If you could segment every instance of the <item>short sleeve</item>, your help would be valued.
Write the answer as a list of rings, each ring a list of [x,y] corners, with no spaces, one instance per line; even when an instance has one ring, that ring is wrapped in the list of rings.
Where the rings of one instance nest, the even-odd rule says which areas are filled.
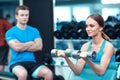
[[[13,31],[8,30],[5,35],[5,38],[7,43],[11,40],[15,39],[14,35],[12,34],[14,34]]]

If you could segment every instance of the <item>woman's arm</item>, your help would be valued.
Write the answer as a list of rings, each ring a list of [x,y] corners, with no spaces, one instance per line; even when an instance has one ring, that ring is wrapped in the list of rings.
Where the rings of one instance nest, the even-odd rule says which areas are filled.
[[[114,52],[114,48],[112,44],[108,42],[107,43],[106,45],[103,53],[104,53],[102,57],[99,65],[94,63],[88,59],[86,59],[86,61],[91,67],[98,75],[103,75],[105,72],[110,62],[112,56]]]
[[[74,73],[78,75],[80,74],[86,62],[84,62],[86,61],[82,59],[82,58],[78,60],[77,64],[75,64],[65,55],[64,51],[60,50],[58,50],[57,53],[58,56],[60,56],[64,57],[69,66]],[[81,49],[82,51],[86,51],[87,49],[86,45],[87,47],[87,44],[84,44]]]
[[[77,63],[78,64],[73,64],[70,60],[69,58],[65,58],[65,59],[67,62],[69,66],[74,73],[78,75],[80,74],[85,64],[85,61],[83,59],[79,59]]]

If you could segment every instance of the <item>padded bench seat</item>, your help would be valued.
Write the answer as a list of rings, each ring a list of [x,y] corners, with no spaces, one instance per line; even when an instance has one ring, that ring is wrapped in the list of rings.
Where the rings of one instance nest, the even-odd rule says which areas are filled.
[[[11,80],[17,80],[17,78],[14,74],[10,72],[0,71],[0,79]]]
[[[18,80],[16,76],[12,73],[10,72],[0,71],[0,79],[7,80]],[[42,78],[31,78],[33,79],[29,79],[32,80],[45,80]]]

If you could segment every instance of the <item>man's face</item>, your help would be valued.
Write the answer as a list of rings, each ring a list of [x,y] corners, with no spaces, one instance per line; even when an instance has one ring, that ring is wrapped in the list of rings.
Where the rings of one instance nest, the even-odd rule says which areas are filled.
[[[17,23],[25,25],[26,24],[27,24],[29,17],[29,10],[20,10],[19,9],[18,14],[16,14]]]

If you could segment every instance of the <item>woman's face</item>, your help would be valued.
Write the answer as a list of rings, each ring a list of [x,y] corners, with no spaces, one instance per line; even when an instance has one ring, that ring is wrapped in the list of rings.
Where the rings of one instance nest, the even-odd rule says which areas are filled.
[[[99,34],[102,29],[101,25],[100,27],[99,25],[94,19],[90,18],[89,17],[86,21],[86,31],[88,35],[88,36],[93,37]]]

